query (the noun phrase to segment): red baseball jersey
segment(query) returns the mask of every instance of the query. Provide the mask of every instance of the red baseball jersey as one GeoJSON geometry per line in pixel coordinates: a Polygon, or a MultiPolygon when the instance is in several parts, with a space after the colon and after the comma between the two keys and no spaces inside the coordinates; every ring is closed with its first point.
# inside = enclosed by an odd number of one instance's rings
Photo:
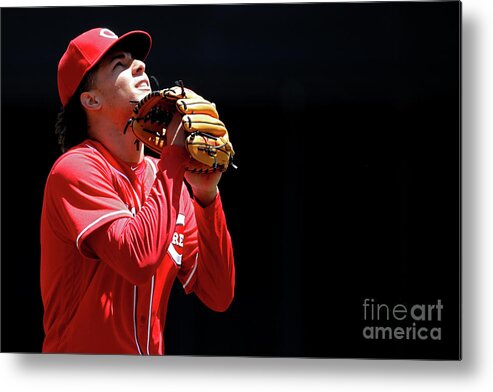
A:
{"type": "Polygon", "coordinates": [[[113,157],[100,143],[88,140],[61,156],[53,166],[46,183],[41,221],[41,292],[45,311],[43,352],[53,352],[163,355],[164,351],[163,337],[169,293],[177,277],[187,293],[195,292],[202,301],[213,310],[224,311],[231,303],[234,291],[235,272],[232,244],[219,194],[211,205],[203,208],[191,197],[183,181],[185,149],[173,146],[165,147],[161,159],[146,157],[142,163],[134,167],[113,157]]]}

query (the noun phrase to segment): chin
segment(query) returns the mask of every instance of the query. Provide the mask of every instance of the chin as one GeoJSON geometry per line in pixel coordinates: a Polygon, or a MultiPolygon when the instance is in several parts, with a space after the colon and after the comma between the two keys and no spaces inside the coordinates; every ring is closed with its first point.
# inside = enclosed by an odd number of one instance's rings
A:
{"type": "Polygon", "coordinates": [[[147,89],[149,90],[139,90],[137,94],[136,95],[136,100],[138,101],[140,100],[150,93],[151,93],[151,89],[147,89]]]}

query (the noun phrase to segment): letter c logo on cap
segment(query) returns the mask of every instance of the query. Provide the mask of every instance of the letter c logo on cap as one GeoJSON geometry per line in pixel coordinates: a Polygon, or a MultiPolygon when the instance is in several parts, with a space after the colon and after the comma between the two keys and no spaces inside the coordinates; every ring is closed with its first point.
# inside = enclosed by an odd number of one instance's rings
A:
{"type": "Polygon", "coordinates": [[[113,39],[118,39],[118,37],[115,33],[108,29],[104,28],[105,29],[101,29],[99,35],[106,38],[113,39]]]}

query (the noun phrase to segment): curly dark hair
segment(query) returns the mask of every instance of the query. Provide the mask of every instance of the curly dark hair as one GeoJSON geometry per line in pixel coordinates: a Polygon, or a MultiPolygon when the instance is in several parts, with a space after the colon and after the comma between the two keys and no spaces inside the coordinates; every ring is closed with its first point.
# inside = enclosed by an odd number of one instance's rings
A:
{"type": "Polygon", "coordinates": [[[57,116],[55,127],[55,133],[62,153],[63,153],[88,138],[88,127],[86,114],[80,102],[79,98],[82,92],[90,90],[93,86],[94,70],[91,70],[84,78],[81,82],[78,88],[65,107],[62,107],[57,116]]]}

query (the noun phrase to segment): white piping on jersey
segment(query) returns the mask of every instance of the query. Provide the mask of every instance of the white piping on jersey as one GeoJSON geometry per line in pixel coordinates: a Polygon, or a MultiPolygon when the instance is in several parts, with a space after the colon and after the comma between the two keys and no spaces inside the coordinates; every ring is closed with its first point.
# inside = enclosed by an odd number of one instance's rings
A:
{"type": "Polygon", "coordinates": [[[121,172],[114,168],[113,168],[117,173],[118,174],[127,180],[133,193],[138,205],[138,209],[136,210],[140,211],[141,207],[141,204],[140,199],[137,194],[131,182],[127,176],[121,172]]]}
{"type": "MultiPolygon", "coordinates": [[[[89,145],[90,144],[85,144],[85,146],[95,151],[97,151],[97,149],[89,145]]],[[[99,151],[98,152],[99,154],[99,151]]]]}
{"type": "Polygon", "coordinates": [[[182,259],[182,255],[179,254],[174,247],[175,246],[171,243],[168,248],[168,251],[174,262],[179,266],[181,265],[182,259]]]}
{"type": "Polygon", "coordinates": [[[154,174],[155,177],[157,173],[157,168],[155,163],[150,158],[146,157],[145,158],[145,159],[150,165],[153,170],[154,174]]]}
{"type": "Polygon", "coordinates": [[[177,218],[176,225],[184,225],[185,223],[185,215],[184,215],[180,213],[181,214],[178,214],[177,218]]]}
{"type": "Polygon", "coordinates": [[[151,323],[152,310],[153,298],[154,289],[155,275],[152,276],[151,285],[151,290],[149,307],[148,322],[147,341],[147,355],[150,355],[149,349],[150,343],[151,323]]]}
{"type": "Polygon", "coordinates": [[[137,287],[138,286],[134,285],[134,296],[133,307],[134,335],[135,341],[139,355],[143,355],[142,354],[138,340],[137,333],[136,311],[137,303],[137,287]]]}
{"type": "Polygon", "coordinates": [[[191,279],[195,272],[197,268],[198,264],[198,258],[199,254],[197,252],[194,265],[192,271],[189,276],[187,280],[183,285],[183,288],[186,288],[189,283],[190,283],[191,279]]]}
{"type": "Polygon", "coordinates": [[[79,241],[83,234],[92,227],[98,223],[102,220],[110,216],[121,214],[132,216],[131,212],[127,210],[117,210],[119,211],[114,211],[104,215],[100,217],[84,228],[79,234],[76,239],[76,246],[78,250],[79,248],[79,241]]]}

